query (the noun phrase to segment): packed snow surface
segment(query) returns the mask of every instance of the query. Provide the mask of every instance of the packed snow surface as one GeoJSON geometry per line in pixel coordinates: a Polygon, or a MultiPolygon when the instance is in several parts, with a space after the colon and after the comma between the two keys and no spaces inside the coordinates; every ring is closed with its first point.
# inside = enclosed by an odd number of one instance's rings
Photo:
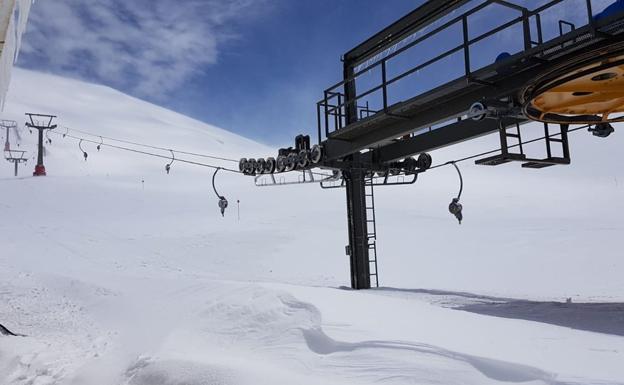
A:
{"type": "MultiPolygon", "coordinates": [[[[0,168],[0,324],[25,337],[0,336],[0,384],[76,384],[181,385],[226,384],[624,384],[624,290],[623,151],[620,131],[607,139],[598,139],[583,131],[571,134],[573,165],[539,170],[523,170],[516,164],[490,168],[461,163],[465,184],[463,199],[465,219],[460,227],[446,209],[458,188],[458,177],[451,166],[425,172],[413,186],[376,188],[379,267],[382,288],[366,291],[349,291],[348,259],[344,254],[347,232],[344,190],[321,190],[315,185],[256,188],[251,178],[222,171],[216,177],[219,191],[231,204],[221,218],[211,183],[213,169],[174,162],[166,175],[166,160],[83,142],[89,157],[85,162],[77,141],[62,133],[93,139],[64,127],[100,135],[228,158],[274,155],[274,149],[100,86],[16,69],[3,118],[25,122],[24,112],[53,113],[59,125],[46,147],[47,177],[31,177],[34,161],[20,167],[20,177],[13,177],[12,165],[5,161],[0,168]]],[[[489,137],[433,153],[435,164],[496,147],[496,138],[489,137]]],[[[19,148],[34,154],[35,135],[22,128],[19,148]]],[[[236,163],[186,156],[190,160],[237,168],[236,163]]],[[[541,125],[528,130],[536,137],[542,134],[541,125]]],[[[168,157],[168,151],[142,149],[168,157]]],[[[13,149],[17,146],[15,134],[10,132],[13,149]]]]}

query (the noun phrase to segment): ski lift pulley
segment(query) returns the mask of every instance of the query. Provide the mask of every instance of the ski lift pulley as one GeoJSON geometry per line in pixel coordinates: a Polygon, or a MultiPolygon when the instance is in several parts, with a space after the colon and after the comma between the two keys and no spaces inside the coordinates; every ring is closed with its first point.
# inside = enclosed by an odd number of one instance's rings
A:
{"type": "Polygon", "coordinates": [[[315,145],[310,149],[309,158],[310,162],[314,164],[318,164],[320,161],[322,157],[322,147],[319,145],[315,145]]]}
{"type": "Polygon", "coordinates": [[[275,172],[276,168],[276,162],[275,158],[271,157],[270,157],[266,159],[266,166],[264,172],[269,174],[273,174],[275,172]]]}
{"type": "Polygon", "coordinates": [[[284,172],[286,169],[287,158],[283,155],[279,155],[276,160],[276,166],[275,171],[278,173],[284,172]]]}
{"type": "Polygon", "coordinates": [[[265,171],[267,167],[266,166],[266,160],[262,158],[258,158],[255,165],[255,173],[258,174],[263,174],[265,171]]]}
{"type": "Polygon", "coordinates": [[[306,168],[308,166],[309,162],[309,151],[304,149],[303,149],[299,152],[297,160],[297,166],[302,169],[306,168]]]}
{"type": "Polygon", "coordinates": [[[247,162],[248,162],[246,158],[241,158],[239,161],[239,171],[242,173],[246,173],[247,169],[247,162]]]}

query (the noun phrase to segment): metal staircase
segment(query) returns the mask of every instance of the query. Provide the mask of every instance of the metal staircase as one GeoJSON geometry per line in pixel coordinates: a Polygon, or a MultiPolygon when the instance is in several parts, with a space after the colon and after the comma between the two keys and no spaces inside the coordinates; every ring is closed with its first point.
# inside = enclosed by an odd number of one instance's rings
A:
{"type": "Polygon", "coordinates": [[[369,259],[369,270],[372,284],[374,276],[375,287],[379,287],[376,240],[377,236],[376,231],[375,204],[374,195],[374,185],[373,176],[367,177],[365,183],[365,201],[367,224],[367,243],[369,259]]]}

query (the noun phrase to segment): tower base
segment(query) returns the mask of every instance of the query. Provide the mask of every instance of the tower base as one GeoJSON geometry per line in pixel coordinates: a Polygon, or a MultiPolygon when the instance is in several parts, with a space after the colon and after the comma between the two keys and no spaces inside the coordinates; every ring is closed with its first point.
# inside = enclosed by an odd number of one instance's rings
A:
{"type": "Polygon", "coordinates": [[[33,173],[33,176],[46,176],[46,173],[45,166],[41,164],[39,164],[35,166],[35,169],[33,173]]]}

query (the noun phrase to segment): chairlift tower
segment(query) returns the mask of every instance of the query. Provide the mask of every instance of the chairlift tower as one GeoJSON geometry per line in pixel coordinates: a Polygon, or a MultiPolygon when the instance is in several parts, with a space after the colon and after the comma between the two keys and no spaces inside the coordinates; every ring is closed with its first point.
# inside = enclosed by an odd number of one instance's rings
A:
{"type": "Polygon", "coordinates": [[[25,151],[8,150],[10,151],[5,151],[5,159],[10,162],[14,164],[14,176],[18,177],[18,166],[20,163],[24,163],[28,161],[28,159],[25,155],[25,151]]]}
{"type": "Polygon", "coordinates": [[[45,176],[46,172],[43,160],[43,138],[45,130],[51,130],[57,128],[57,124],[52,124],[53,119],[58,116],[44,114],[26,113],[25,115],[29,117],[30,122],[26,122],[26,126],[32,129],[36,129],[38,132],[38,142],[37,163],[32,176],[45,176]]]}
{"type": "Polygon", "coordinates": [[[6,134],[4,148],[4,152],[9,151],[11,150],[10,141],[10,130],[13,129],[15,130],[17,128],[17,124],[15,121],[7,120],[1,120],[0,123],[0,127],[5,128],[6,130],[6,134]]]}
{"type": "MultiPolygon", "coordinates": [[[[323,188],[346,188],[349,241],[345,251],[350,258],[351,286],[355,289],[367,289],[378,283],[375,216],[373,187],[416,183],[418,175],[431,167],[432,159],[428,152],[492,133],[498,133],[500,140],[500,154],[477,160],[476,164],[494,166],[518,161],[525,170],[570,164],[568,134],[571,125],[586,125],[595,137],[608,137],[614,130],[610,123],[624,122],[624,7],[619,0],[599,12],[592,8],[592,1],[554,0],[533,3],[515,0],[430,0],[343,55],[343,80],[324,91],[322,100],[317,103],[317,124],[318,144],[310,146],[310,136],[297,135],[294,147],[280,149],[277,158],[255,159],[242,158],[239,164],[240,172],[254,177],[258,186],[319,182],[323,188]],[[427,90],[409,95],[398,93],[397,88],[418,89],[420,84],[414,83],[414,75],[443,65],[450,58],[460,63],[457,69],[459,75],[427,90]],[[530,158],[523,151],[523,125],[532,121],[542,122],[544,127],[544,157],[530,158]],[[518,35],[519,46],[507,53],[507,47],[491,47],[485,65],[476,66],[485,58],[474,54],[490,39],[501,33],[518,35]],[[497,12],[503,9],[516,16],[508,20],[494,20],[496,26],[482,33],[471,24],[489,11],[497,12]],[[421,47],[435,45],[435,38],[444,35],[455,35],[456,46],[433,55],[421,47]],[[575,7],[574,15],[583,21],[553,20],[563,6],[575,7]],[[404,63],[415,56],[420,59],[398,72],[395,60],[404,63]],[[284,181],[289,172],[300,176],[294,183],[284,181]],[[332,172],[318,177],[311,170],[316,168],[332,172]],[[550,36],[558,28],[558,35],[550,36]],[[367,75],[379,77],[372,80],[367,75]]],[[[461,222],[461,191],[451,202],[448,209],[461,222]]]]}

